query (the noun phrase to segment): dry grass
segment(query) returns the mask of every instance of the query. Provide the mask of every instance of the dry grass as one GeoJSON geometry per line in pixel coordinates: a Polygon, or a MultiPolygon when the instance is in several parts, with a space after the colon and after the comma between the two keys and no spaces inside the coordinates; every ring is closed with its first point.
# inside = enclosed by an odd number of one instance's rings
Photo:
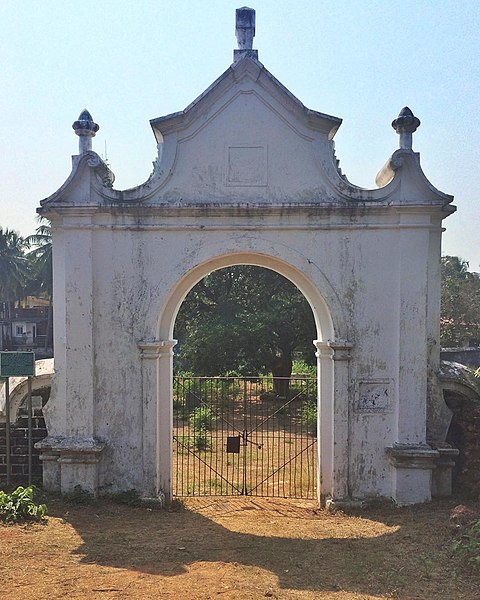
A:
{"type": "Polygon", "coordinates": [[[408,509],[384,508],[350,516],[315,510],[313,503],[301,501],[251,499],[199,498],[176,504],[173,509],[159,511],[121,506],[106,501],[94,506],[73,506],[54,499],[49,504],[50,517],[47,526],[0,526],[0,597],[11,600],[76,598],[89,599],[232,599],[370,599],[473,600],[479,597],[480,577],[466,571],[449,556],[448,548],[453,536],[449,518],[454,502],[438,502],[408,509]]]}

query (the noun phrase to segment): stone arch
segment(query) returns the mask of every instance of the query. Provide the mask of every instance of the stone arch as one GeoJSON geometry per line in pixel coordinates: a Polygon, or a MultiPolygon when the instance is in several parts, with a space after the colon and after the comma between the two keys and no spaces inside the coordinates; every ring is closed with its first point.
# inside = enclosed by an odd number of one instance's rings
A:
{"type": "MultiPolygon", "coordinates": [[[[28,475],[28,466],[27,462],[28,452],[28,414],[27,409],[28,377],[11,377],[9,391],[10,437],[11,441],[10,464],[10,476],[16,481],[23,483],[28,475]]],[[[44,438],[47,432],[44,416],[44,409],[49,399],[53,375],[53,359],[36,360],[36,376],[31,378],[31,385],[32,397],[41,397],[41,405],[33,403],[32,418],[32,439],[34,443],[44,438]]],[[[0,380],[0,437],[5,435],[6,424],[5,387],[0,380]]],[[[32,473],[34,477],[42,475],[42,463],[38,454],[34,451],[32,463],[32,473]]],[[[0,449],[0,463],[6,464],[6,449],[5,444],[0,449]]]]}
{"type": "Polygon", "coordinates": [[[219,255],[204,261],[189,270],[177,283],[171,291],[160,316],[158,332],[159,339],[172,339],[175,319],[181,305],[186,296],[193,287],[197,283],[210,272],[234,265],[251,265],[270,269],[282,275],[293,283],[303,294],[311,306],[317,328],[318,340],[333,340],[335,336],[334,324],[331,313],[323,297],[315,285],[302,271],[283,260],[268,255],[255,252],[240,252],[219,255]]]}
{"type": "MultiPolygon", "coordinates": [[[[32,395],[40,395],[45,396],[43,404],[45,404],[49,394],[45,390],[50,390],[52,384],[53,374],[53,359],[45,359],[36,361],[36,375],[32,379],[32,395]]],[[[10,379],[10,420],[13,424],[17,420],[19,409],[25,401],[28,393],[28,377],[14,377],[10,379]]],[[[5,410],[4,406],[5,400],[4,396],[5,392],[2,384],[0,381],[0,422],[2,419],[2,414],[5,410]]]]}
{"type": "Polygon", "coordinates": [[[49,437],[41,445],[46,489],[71,491],[78,482],[93,493],[138,488],[144,498],[169,492],[171,467],[172,332],[177,309],[192,286],[210,270],[238,263],[271,268],[290,279],[304,294],[312,307],[319,334],[316,343],[319,366],[321,456],[319,478],[322,497],[339,501],[392,496],[399,505],[430,500],[433,470],[439,472],[440,451],[427,447],[426,397],[439,395],[438,366],[439,273],[442,220],[453,212],[452,197],[436,189],[425,177],[410,137],[420,122],[406,106],[393,123],[401,142],[377,177],[380,188],[369,190],[353,185],[340,170],[332,141],[342,120],[306,107],[258,61],[258,51],[245,48],[244,39],[228,69],[185,109],[150,121],[159,148],[153,171],[147,182],[129,190],[113,189],[114,175],[92,148],[92,139],[99,127],[86,110],[72,126],[80,138],[79,153],[73,158],[71,175],[59,189],[41,203],[40,213],[52,221],[55,298],[55,388],[48,406],[49,437]],[[355,342],[354,359],[350,364],[351,342],[355,342]]]}
{"type": "MultiPolygon", "coordinates": [[[[286,261],[273,256],[253,251],[244,251],[219,254],[196,264],[181,277],[171,289],[159,315],[157,340],[140,344],[143,358],[155,358],[159,361],[143,360],[144,402],[153,396],[157,398],[156,422],[158,426],[156,433],[156,471],[157,491],[163,490],[168,498],[171,492],[172,422],[173,391],[172,386],[173,364],[173,330],[176,316],[185,297],[198,281],[211,272],[225,267],[242,264],[264,267],[275,271],[290,280],[303,294],[311,306],[317,328],[317,340],[312,340],[317,349],[319,435],[317,472],[319,501],[323,504],[328,497],[345,496],[347,492],[348,459],[344,456],[344,450],[347,446],[348,424],[348,366],[351,344],[335,339],[335,330],[333,314],[316,284],[299,268],[286,261]],[[344,401],[337,401],[340,396],[344,401]]],[[[150,427],[144,422],[144,441],[150,427]]],[[[144,453],[152,451],[148,444],[144,444],[144,453]]],[[[341,322],[341,312],[337,306],[337,318],[341,322]]],[[[312,264],[305,260],[305,264],[312,264]]]]}

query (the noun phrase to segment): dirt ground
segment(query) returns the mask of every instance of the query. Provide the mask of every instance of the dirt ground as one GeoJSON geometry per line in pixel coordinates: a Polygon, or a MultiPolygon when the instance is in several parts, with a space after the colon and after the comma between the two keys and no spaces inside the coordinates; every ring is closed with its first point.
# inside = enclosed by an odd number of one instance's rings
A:
{"type": "Polygon", "coordinates": [[[480,572],[475,574],[451,556],[449,547],[455,535],[450,517],[456,502],[448,501],[402,509],[388,508],[371,509],[356,515],[332,514],[315,509],[314,502],[258,499],[231,499],[210,497],[175,503],[171,509],[156,510],[131,507],[105,502],[90,506],[69,505],[57,499],[49,502],[48,525],[18,526],[0,526],[0,598],[30,600],[70,598],[75,599],[215,599],[369,599],[474,600],[480,596],[480,572]]]}

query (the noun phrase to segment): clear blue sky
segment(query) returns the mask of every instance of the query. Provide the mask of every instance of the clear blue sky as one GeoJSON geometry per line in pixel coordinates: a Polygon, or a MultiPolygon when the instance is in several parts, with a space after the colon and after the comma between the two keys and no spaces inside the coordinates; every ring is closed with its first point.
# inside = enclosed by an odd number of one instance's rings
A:
{"type": "MultiPolygon", "coordinates": [[[[189,1],[138,0],[134,1],[94,0],[1,0],[0,5],[1,106],[0,167],[0,224],[28,235],[35,230],[35,207],[62,184],[70,172],[71,155],[77,153],[78,143],[71,126],[83,108],[88,108],[101,129],[94,140],[94,150],[107,156],[119,189],[136,186],[147,178],[157,151],[148,120],[183,109],[230,65],[236,42],[234,34],[234,10],[243,4],[231,0],[189,1]]],[[[335,140],[341,167],[353,184],[373,188],[376,173],[398,146],[398,137],[389,124],[407,104],[423,123],[414,136],[414,149],[420,152],[423,169],[434,186],[454,196],[459,211],[445,221],[443,252],[468,259],[472,270],[480,271],[480,207],[478,173],[480,169],[480,0],[303,1],[256,0],[248,5],[257,10],[257,32],[254,42],[260,61],[308,107],[344,119],[335,140]]]]}

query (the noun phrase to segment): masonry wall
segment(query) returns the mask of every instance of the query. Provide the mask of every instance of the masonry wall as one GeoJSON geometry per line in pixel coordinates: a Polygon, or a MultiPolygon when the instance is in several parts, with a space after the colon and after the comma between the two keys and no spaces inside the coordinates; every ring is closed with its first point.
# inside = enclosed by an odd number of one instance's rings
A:
{"type": "MultiPolygon", "coordinates": [[[[10,443],[11,447],[10,460],[11,471],[10,472],[12,483],[26,484],[28,480],[28,415],[25,401],[18,411],[16,422],[10,424],[10,443]]],[[[43,409],[39,407],[32,410],[32,444],[34,444],[47,436],[47,431],[43,414],[43,409]]],[[[7,475],[6,434],[6,424],[4,420],[0,424],[0,481],[5,482],[7,475]]],[[[42,463],[40,460],[40,452],[33,447],[32,458],[32,477],[34,481],[40,482],[42,477],[42,463]]],[[[41,390],[42,396],[42,404],[45,404],[48,399],[50,390],[41,390]]]]}
{"type": "MultiPolygon", "coordinates": [[[[70,373],[65,392],[69,401],[64,436],[92,435],[106,445],[99,467],[99,491],[106,492],[134,488],[143,490],[154,482],[155,463],[155,434],[147,433],[149,427],[165,427],[156,407],[168,414],[169,397],[146,396],[139,346],[140,341],[159,338],[158,324],[163,309],[177,283],[192,269],[219,256],[232,255],[232,265],[240,252],[258,256],[258,264],[268,267],[268,256],[284,260],[310,280],[323,296],[333,318],[336,337],[353,343],[348,395],[335,400],[348,406],[335,409],[347,415],[349,433],[342,459],[348,472],[348,484],[351,496],[362,497],[373,495],[392,496],[392,467],[384,448],[395,443],[424,445],[427,359],[427,273],[431,227],[430,215],[403,215],[378,211],[374,228],[366,232],[362,215],[348,215],[348,231],[344,231],[342,218],[310,217],[311,228],[303,228],[284,217],[222,217],[213,223],[208,214],[201,218],[177,219],[174,231],[150,218],[130,229],[129,220],[97,215],[94,223],[82,222],[69,232],[69,243],[64,256],[67,293],[66,316],[57,333],[64,329],[68,345],[59,344],[56,362],[57,385],[62,387],[64,369],[70,373]],[[241,231],[244,224],[257,231],[241,231]],[[372,401],[379,393],[382,397],[379,403],[372,401]],[[235,222],[237,230],[227,231],[235,222]]],[[[167,440],[160,440],[162,454],[168,453],[167,440]]]]}

